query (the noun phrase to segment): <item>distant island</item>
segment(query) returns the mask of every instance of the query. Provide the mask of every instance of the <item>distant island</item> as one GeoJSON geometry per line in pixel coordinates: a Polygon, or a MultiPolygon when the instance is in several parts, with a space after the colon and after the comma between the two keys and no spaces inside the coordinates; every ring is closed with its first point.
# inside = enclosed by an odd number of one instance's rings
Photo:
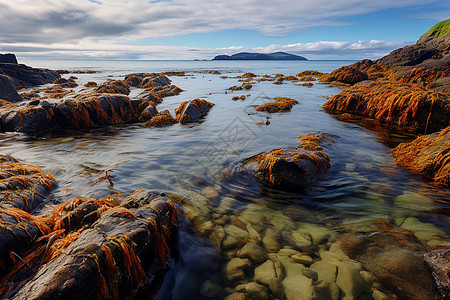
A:
{"type": "Polygon", "coordinates": [[[283,52],[277,52],[265,54],[266,53],[255,53],[242,52],[231,55],[232,56],[226,55],[218,55],[213,58],[213,60],[308,60],[304,57],[300,56],[283,52]]]}

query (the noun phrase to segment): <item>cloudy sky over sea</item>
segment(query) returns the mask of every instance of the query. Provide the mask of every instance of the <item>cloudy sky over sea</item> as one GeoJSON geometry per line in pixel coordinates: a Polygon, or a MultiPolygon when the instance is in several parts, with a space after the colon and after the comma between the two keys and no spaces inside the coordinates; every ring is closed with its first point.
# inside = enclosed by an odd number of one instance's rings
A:
{"type": "Polygon", "coordinates": [[[414,43],[419,36],[434,24],[450,17],[450,2],[446,0],[332,0],[207,0],[146,0],[0,0],[0,53],[13,52],[20,58],[79,59],[210,59],[219,54],[231,54],[244,51],[253,52],[268,52],[283,51],[304,56],[310,59],[349,59],[378,58],[403,45],[414,43]]]}

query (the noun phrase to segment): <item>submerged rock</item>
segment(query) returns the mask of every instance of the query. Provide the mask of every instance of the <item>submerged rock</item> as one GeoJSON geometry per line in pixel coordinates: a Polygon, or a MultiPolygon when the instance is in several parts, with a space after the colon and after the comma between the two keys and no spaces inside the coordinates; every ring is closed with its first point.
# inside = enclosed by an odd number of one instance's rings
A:
{"type": "Polygon", "coordinates": [[[394,156],[396,163],[406,168],[415,174],[421,175],[439,185],[450,187],[450,126],[438,132],[428,135],[421,136],[408,143],[402,143],[392,150],[391,153],[394,156]]]}
{"type": "Polygon", "coordinates": [[[177,121],[183,124],[186,123],[194,122],[205,116],[213,106],[214,104],[203,99],[193,99],[195,100],[186,101],[182,102],[179,107],[175,111],[175,117],[177,121]]]}

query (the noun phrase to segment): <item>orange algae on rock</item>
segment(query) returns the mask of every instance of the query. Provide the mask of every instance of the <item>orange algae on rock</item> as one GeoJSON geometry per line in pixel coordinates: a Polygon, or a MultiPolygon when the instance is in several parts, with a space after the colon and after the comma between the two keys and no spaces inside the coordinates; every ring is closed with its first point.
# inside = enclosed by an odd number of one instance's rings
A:
{"type": "Polygon", "coordinates": [[[414,173],[422,176],[438,185],[450,187],[450,125],[439,132],[428,135],[421,136],[410,142],[400,144],[390,152],[395,158],[396,163],[404,167],[414,173]]]}
{"type": "Polygon", "coordinates": [[[291,110],[293,105],[298,104],[297,100],[286,97],[276,97],[272,98],[275,100],[274,102],[266,103],[257,107],[256,108],[257,111],[263,111],[271,113],[278,112],[289,111],[291,110]]]}
{"type": "Polygon", "coordinates": [[[356,115],[373,118],[390,125],[394,125],[411,128],[419,132],[429,132],[438,130],[447,126],[450,124],[450,101],[447,94],[429,90],[419,85],[406,83],[385,81],[378,81],[370,83],[359,84],[344,90],[338,94],[331,97],[329,101],[324,104],[323,108],[328,111],[334,113],[350,113],[356,115]]]}
{"type": "Polygon", "coordinates": [[[174,118],[172,116],[168,110],[166,110],[159,112],[156,116],[152,117],[145,125],[145,127],[162,127],[173,124],[177,123],[177,120],[174,118]]]}
{"type": "Polygon", "coordinates": [[[187,123],[196,121],[201,118],[205,116],[214,105],[214,104],[203,99],[192,99],[194,100],[186,101],[182,102],[179,107],[175,111],[175,117],[178,122],[182,123],[187,123]]]}

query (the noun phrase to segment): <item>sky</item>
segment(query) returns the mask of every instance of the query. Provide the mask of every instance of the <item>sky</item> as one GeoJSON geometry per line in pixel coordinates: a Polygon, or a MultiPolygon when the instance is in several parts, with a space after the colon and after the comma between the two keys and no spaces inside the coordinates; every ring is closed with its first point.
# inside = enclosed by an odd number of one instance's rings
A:
{"type": "Polygon", "coordinates": [[[242,52],[259,52],[266,53],[282,51],[303,56],[311,60],[344,59],[355,60],[367,58],[372,59],[380,58],[396,48],[415,43],[419,36],[436,23],[450,17],[450,1],[446,0],[223,0],[16,0],[0,0],[0,53],[15,53],[19,58],[34,59],[110,59],[171,60],[212,59],[215,55],[242,52]]]}

